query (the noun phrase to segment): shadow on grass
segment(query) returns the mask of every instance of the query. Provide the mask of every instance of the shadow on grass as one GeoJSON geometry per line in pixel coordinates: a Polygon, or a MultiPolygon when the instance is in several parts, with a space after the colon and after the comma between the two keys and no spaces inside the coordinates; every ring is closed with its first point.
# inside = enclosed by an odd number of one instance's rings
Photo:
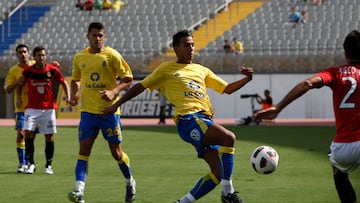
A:
{"type": "MultiPolygon", "coordinates": [[[[236,134],[238,142],[246,141],[259,143],[263,143],[264,145],[277,146],[284,146],[293,148],[297,148],[308,151],[318,152],[322,155],[329,152],[329,146],[335,133],[335,127],[329,126],[223,126],[229,130],[230,130],[236,134]]],[[[167,134],[173,136],[173,132],[177,134],[177,130],[175,126],[125,126],[123,131],[126,136],[126,131],[136,131],[140,133],[155,132],[163,134],[167,134]]]]}

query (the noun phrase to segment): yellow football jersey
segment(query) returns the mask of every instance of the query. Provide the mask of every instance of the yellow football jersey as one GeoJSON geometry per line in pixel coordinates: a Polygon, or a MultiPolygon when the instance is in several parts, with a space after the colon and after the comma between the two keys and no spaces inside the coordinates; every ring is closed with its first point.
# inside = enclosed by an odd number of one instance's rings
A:
{"type": "MultiPolygon", "coordinates": [[[[6,89],[8,85],[15,83],[22,75],[23,70],[23,66],[22,68],[18,62],[17,64],[16,64],[10,68],[5,80],[5,86],[4,84],[5,89],[6,89]]],[[[25,86],[23,86],[21,97],[22,99],[22,105],[23,106],[19,107],[16,106],[17,97],[16,90],[17,92],[16,88],[13,93],[14,95],[14,111],[15,113],[20,112],[24,112],[26,106],[28,102],[28,89],[25,84],[25,86]]],[[[32,60],[31,62],[31,66],[32,65],[36,62],[32,60]]]]}
{"type": "MultiPolygon", "coordinates": [[[[129,66],[118,51],[110,47],[106,46],[102,52],[94,54],[88,52],[89,47],[76,54],[73,60],[72,79],[76,81],[81,80],[80,98],[81,97],[80,111],[89,113],[100,114],[104,107],[114,103],[119,99],[119,95],[112,101],[106,101],[101,98],[99,91],[102,90],[112,90],[117,84],[116,78],[121,77],[119,78],[129,77],[133,78],[132,72],[129,66]]],[[[120,114],[120,108],[116,113],[120,114]]]]}
{"type": "Polygon", "coordinates": [[[182,64],[174,62],[165,62],[158,67],[149,75],[145,79],[141,81],[142,85],[150,90],[159,89],[165,96],[169,102],[175,106],[175,112],[174,116],[188,114],[202,111],[208,115],[213,116],[213,111],[207,91],[207,88],[210,88],[221,94],[222,94],[227,85],[227,82],[220,78],[209,69],[198,64],[182,64]]]}

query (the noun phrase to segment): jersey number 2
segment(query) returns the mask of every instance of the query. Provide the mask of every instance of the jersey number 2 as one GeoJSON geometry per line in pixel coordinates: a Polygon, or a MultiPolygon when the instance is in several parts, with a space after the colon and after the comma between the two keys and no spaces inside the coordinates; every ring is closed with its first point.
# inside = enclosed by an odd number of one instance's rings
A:
{"type": "Polygon", "coordinates": [[[351,86],[347,93],[345,95],[340,104],[339,108],[353,108],[355,107],[355,103],[351,103],[347,102],[348,98],[353,94],[357,87],[357,81],[352,77],[343,77],[342,80],[345,81],[349,81],[351,82],[351,86]]]}

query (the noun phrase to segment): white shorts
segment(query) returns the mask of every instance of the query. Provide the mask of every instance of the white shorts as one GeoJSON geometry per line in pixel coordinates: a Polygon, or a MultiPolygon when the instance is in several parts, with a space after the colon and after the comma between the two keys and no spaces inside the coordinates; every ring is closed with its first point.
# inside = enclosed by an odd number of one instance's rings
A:
{"type": "Polygon", "coordinates": [[[36,131],[35,130],[37,126],[38,128],[40,133],[43,134],[53,134],[57,132],[56,127],[56,117],[55,110],[53,109],[47,109],[43,110],[37,109],[32,109],[30,108],[25,110],[25,115],[24,130],[36,131]]]}
{"type": "Polygon", "coordinates": [[[340,143],[332,142],[330,146],[331,153],[329,154],[330,158],[330,163],[341,171],[345,173],[349,173],[356,169],[360,164],[360,141],[354,141],[356,142],[344,143],[340,143]]]}

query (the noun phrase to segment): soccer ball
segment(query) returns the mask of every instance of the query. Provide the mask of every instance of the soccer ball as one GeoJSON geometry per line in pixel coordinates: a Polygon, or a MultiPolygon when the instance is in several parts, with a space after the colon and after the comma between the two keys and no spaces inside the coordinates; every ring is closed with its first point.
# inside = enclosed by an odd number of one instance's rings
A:
{"type": "Polygon", "coordinates": [[[269,174],[273,172],[277,169],[279,162],[279,156],[275,149],[269,146],[258,146],[253,152],[250,159],[251,164],[253,168],[257,173],[264,174],[269,174]]]}

